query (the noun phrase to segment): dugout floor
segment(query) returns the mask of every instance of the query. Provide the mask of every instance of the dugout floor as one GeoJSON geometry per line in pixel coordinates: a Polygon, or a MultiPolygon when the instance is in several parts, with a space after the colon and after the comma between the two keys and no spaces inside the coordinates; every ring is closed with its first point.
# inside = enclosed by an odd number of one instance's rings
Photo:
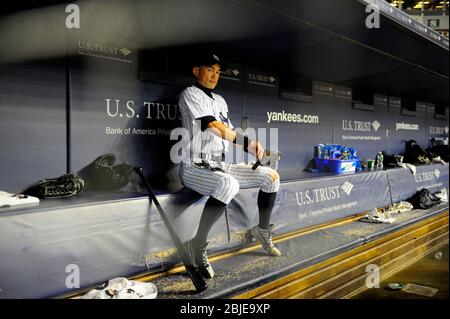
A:
{"type": "MultiPolygon", "coordinates": [[[[275,239],[276,244],[284,254],[280,257],[273,257],[267,256],[260,246],[253,245],[234,252],[209,258],[216,274],[214,279],[208,280],[208,289],[197,294],[188,276],[180,269],[167,272],[160,278],[144,277],[138,278],[138,280],[151,281],[158,287],[158,299],[189,299],[230,298],[251,296],[246,293],[299,271],[359,247],[363,247],[380,238],[440,215],[448,213],[448,204],[444,203],[429,210],[415,210],[395,215],[396,221],[392,224],[377,224],[361,222],[356,219],[336,226],[326,227],[309,232],[280,236],[275,239]]],[[[448,242],[448,224],[443,239],[448,242]]]]}

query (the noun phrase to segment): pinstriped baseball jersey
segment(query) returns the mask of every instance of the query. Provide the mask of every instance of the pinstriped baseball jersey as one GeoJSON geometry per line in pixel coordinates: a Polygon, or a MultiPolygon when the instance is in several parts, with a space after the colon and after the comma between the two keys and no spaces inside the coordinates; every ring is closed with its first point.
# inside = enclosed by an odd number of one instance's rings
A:
{"type": "Polygon", "coordinates": [[[212,93],[213,98],[210,97],[200,89],[195,86],[190,86],[183,91],[180,96],[179,103],[182,125],[190,133],[190,158],[183,160],[183,162],[201,162],[202,160],[209,161],[212,155],[218,156],[228,151],[229,142],[213,134],[207,130],[201,132],[201,121],[196,119],[207,116],[213,116],[216,120],[221,122],[231,128],[234,128],[229,118],[228,107],[224,99],[218,94],[212,93]]]}
{"type": "Polygon", "coordinates": [[[187,88],[181,93],[179,103],[182,122],[183,127],[189,131],[191,140],[190,151],[191,157],[183,160],[180,170],[180,179],[183,185],[203,195],[210,196],[224,203],[228,204],[241,188],[259,187],[263,191],[269,193],[278,192],[280,184],[279,178],[272,180],[271,168],[259,166],[256,170],[252,170],[252,165],[244,164],[231,164],[221,161],[220,163],[211,158],[211,154],[216,156],[228,152],[229,142],[207,131],[201,132],[201,121],[196,119],[207,116],[211,116],[232,128],[234,127],[228,117],[228,107],[225,101],[220,95],[212,93],[212,98],[195,85],[187,88]],[[211,168],[207,168],[194,164],[203,160],[209,162],[211,168]],[[216,170],[219,166],[220,170],[216,170]]]}

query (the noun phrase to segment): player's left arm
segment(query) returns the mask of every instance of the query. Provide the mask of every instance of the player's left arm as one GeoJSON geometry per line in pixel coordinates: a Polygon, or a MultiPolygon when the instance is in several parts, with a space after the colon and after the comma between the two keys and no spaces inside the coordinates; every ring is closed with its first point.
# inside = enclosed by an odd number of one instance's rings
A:
{"type": "Polygon", "coordinates": [[[208,129],[215,135],[225,140],[232,142],[234,142],[236,138],[237,134],[234,130],[227,125],[216,119],[215,117],[211,116],[206,116],[196,119],[201,121],[201,130],[203,131],[207,129],[208,129]]]}
{"type": "Polygon", "coordinates": [[[207,116],[198,119],[201,121],[201,128],[203,132],[206,129],[208,129],[215,135],[223,139],[233,143],[238,144],[243,146],[245,151],[253,155],[259,159],[263,157],[264,153],[264,149],[261,143],[260,143],[255,140],[249,140],[248,137],[239,134],[227,125],[219,121],[212,116],[207,116]]]}

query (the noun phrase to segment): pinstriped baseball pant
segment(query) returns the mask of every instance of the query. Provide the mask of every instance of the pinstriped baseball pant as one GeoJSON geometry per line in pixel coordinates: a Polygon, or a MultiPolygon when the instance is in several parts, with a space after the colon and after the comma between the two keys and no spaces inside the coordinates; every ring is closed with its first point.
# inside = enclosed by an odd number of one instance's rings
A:
{"type": "Polygon", "coordinates": [[[206,168],[200,168],[190,163],[182,163],[180,169],[180,178],[183,185],[205,196],[210,196],[226,204],[228,204],[238,192],[240,188],[250,188],[259,187],[263,192],[270,193],[278,192],[280,185],[280,178],[273,180],[271,173],[271,169],[268,167],[259,166],[256,170],[252,170],[252,165],[246,164],[233,164],[225,163],[222,167],[225,172],[216,171],[206,168]]]}

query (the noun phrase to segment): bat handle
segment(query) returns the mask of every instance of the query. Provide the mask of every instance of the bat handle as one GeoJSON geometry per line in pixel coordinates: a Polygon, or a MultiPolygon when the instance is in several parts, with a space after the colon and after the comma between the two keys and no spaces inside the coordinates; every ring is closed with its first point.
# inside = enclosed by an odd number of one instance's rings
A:
{"type": "Polygon", "coordinates": [[[261,164],[260,160],[257,160],[255,164],[252,166],[252,170],[256,170],[257,167],[261,165],[261,164]]]}

